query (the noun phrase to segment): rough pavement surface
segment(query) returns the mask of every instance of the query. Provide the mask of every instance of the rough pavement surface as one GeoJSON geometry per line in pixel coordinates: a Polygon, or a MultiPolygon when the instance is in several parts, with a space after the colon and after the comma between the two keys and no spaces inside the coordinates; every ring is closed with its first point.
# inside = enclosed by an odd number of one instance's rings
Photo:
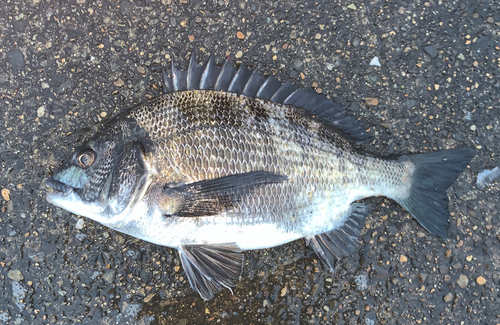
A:
{"type": "Polygon", "coordinates": [[[385,1],[226,1],[204,2],[191,0],[97,1],[2,0],[0,11],[0,263],[0,323],[19,324],[258,324],[500,324],[500,281],[499,178],[480,191],[475,183],[478,172],[500,165],[500,5],[498,1],[389,0],[385,1]],[[228,55],[263,72],[333,97],[364,124],[375,139],[364,149],[384,155],[419,152],[458,147],[477,148],[476,156],[450,190],[451,234],[446,242],[428,233],[399,206],[386,198],[368,199],[373,209],[359,240],[359,250],[339,262],[336,273],[330,273],[302,240],[271,249],[245,253],[245,265],[240,284],[231,292],[225,289],[212,301],[204,301],[190,288],[175,251],[126,236],[45,203],[43,182],[71,151],[121,108],[161,94],[161,71],[173,58],[185,69],[191,49],[197,50],[199,62],[206,62],[211,51],[220,61],[228,55]]]}

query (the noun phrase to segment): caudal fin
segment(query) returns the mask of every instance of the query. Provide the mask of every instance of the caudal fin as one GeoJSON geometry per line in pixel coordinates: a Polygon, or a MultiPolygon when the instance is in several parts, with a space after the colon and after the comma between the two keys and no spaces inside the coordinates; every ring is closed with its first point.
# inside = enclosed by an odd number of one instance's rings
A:
{"type": "Polygon", "coordinates": [[[412,178],[412,186],[410,194],[407,198],[396,201],[407,210],[422,226],[430,232],[444,239],[448,238],[449,228],[448,218],[449,218],[447,189],[453,184],[463,170],[474,156],[475,150],[467,148],[461,148],[432,152],[430,153],[409,155],[400,157],[400,161],[408,160],[414,163],[415,169],[412,178]]]}

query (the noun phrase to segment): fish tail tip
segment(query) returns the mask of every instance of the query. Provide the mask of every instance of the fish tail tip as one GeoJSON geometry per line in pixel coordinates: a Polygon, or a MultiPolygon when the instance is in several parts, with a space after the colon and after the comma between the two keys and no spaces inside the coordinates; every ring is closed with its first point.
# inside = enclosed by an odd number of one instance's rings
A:
{"type": "Polygon", "coordinates": [[[476,150],[467,148],[460,148],[427,153],[402,156],[401,160],[410,160],[414,165],[414,171],[412,177],[413,181],[409,195],[405,198],[395,200],[401,205],[428,231],[444,239],[448,239],[449,227],[449,215],[448,206],[449,202],[447,190],[456,180],[469,163],[474,156],[476,150]]]}

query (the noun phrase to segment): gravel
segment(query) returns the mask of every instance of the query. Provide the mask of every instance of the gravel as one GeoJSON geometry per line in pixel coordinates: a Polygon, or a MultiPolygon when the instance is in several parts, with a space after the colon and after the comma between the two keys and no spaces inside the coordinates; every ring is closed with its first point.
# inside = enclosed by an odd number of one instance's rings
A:
{"type": "Polygon", "coordinates": [[[387,2],[317,1],[281,2],[216,1],[207,2],[167,0],[143,1],[83,1],[71,2],[18,1],[2,2],[0,50],[0,190],[0,274],[0,321],[8,323],[187,324],[396,324],[400,323],[441,324],[495,324],[499,320],[500,245],[498,177],[481,190],[475,185],[478,172],[500,166],[500,80],[498,36],[500,32],[499,1],[409,1],[387,2]],[[76,216],[47,204],[42,183],[79,144],[122,108],[161,94],[161,74],[173,58],[184,69],[192,49],[198,52],[198,61],[205,62],[213,51],[219,63],[228,55],[234,60],[291,82],[306,89],[319,89],[359,118],[375,139],[361,149],[380,155],[393,155],[460,147],[476,148],[476,156],[449,191],[451,233],[446,241],[429,234],[399,206],[385,197],[364,200],[373,208],[359,239],[358,251],[338,262],[333,274],[301,240],[271,249],[247,252],[240,284],[231,291],[224,289],[212,301],[203,301],[190,287],[175,251],[120,234],[87,219],[81,229],[76,216]],[[381,66],[369,65],[376,56],[381,66]]]}

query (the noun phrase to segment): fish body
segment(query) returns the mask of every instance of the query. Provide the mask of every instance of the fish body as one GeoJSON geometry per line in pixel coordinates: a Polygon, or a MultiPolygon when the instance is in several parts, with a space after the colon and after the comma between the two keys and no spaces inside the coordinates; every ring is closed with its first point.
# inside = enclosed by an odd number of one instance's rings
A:
{"type": "Polygon", "coordinates": [[[446,238],[448,230],[447,190],[475,153],[469,149],[455,149],[388,159],[370,156],[355,149],[351,143],[367,141],[369,136],[358,122],[325,97],[295,88],[288,82],[283,84],[272,77],[266,79],[242,66],[236,72],[229,61],[219,68],[212,57],[206,66],[197,65],[193,55],[187,72],[172,67],[172,79],[164,75],[164,95],[123,111],[107,123],[105,127],[79,148],[45,183],[54,190],[46,195],[48,201],[71,212],[90,218],[116,230],[155,244],[177,248],[191,285],[205,299],[209,299],[224,286],[229,288],[237,283],[242,267],[241,251],[277,246],[303,237],[327,266],[334,270],[335,260],[350,253],[354,248],[368,211],[366,206],[355,201],[372,196],[386,196],[401,204],[430,232],[446,238]]]}

